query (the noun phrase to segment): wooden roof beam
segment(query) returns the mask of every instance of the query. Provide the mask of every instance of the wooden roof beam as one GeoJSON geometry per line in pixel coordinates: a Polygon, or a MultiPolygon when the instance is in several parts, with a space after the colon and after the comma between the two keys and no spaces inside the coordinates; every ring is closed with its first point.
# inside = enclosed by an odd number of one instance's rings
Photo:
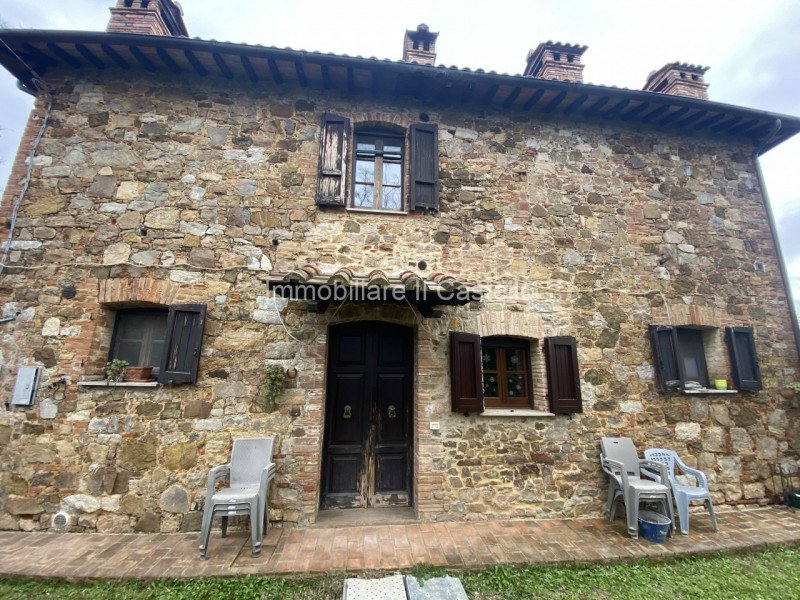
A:
{"type": "Polygon", "coordinates": [[[101,70],[105,68],[105,63],[97,56],[90,51],[85,45],[80,43],[76,43],[75,46],[76,50],[89,62],[94,65],[97,69],[101,70]]]}
{"type": "Polygon", "coordinates": [[[323,84],[323,88],[327,90],[333,88],[333,83],[330,76],[329,67],[326,63],[321,66],[321,73],[323,84]]]}
{"type": "Polygon", "coordinates": [[[268,65],[272,79],[276,84],[280,85],[284,83],[284,79],[278,68],[275,59],[268,59],[268,65]]]}
{"type": "Polygon", "coordinates": [[[702,118],[707,114],[708,110],[699,110],[699,111],[677,122],[675,126],[678,128],[682,128],[702,118]]]}
{"type": "Polygon", "coordinates": [[[129,50],[136,60],[149,72],[155,72],[157,68],[143,53],[137,46],[129,45],[129,50]]]}
{"type": "MultiPolygon", "coordinates": [[[[53,58],[49,55],[43,52],[37,48],[26,42],[21,45],[21,47],[24,51],[31,56],[34,61],[45,67],[53,67],[58,65],[58,61],[53,58]]],[[[2,49],[6,50],[4,46],[2,49]]]]}
{"type": "Polygon", "coordinates": [[[602,113],[602,117],[605,119],[615,118],[629,105],[630,101],[629,99],[624,99],[619,102],[610,109],[604,113],[602,113]]]}
{"type": "Polygon", "coordinates": [[[699,131],[708,127],[715,124],[721,120],[726,116],[723,112],[712,117],[710,117],[694,125],[695,130],[699,131]]]}
{"type": "Polygon", "coordinates": [[[251,62],[247,56],[241,54],[240,59],[241,65],[251,82],[255,84],[259,82],[259,77],[256,72],[251,62]]]}
{"type": "Polygon", "coordinates": [[[669,114],[659,121],[658,124],[661,126],[665,126],[682,117],[689,111],[689,107],[683,107],[669,114]]]}
{"type": "Polygon", "coordinates": [[[483,96],[481,100],[482,104],[486,105],[490,104],[496,95],[499,89],[499,84],[495,84],[491,86],[483,96]]]}
{"type": "Polygon", "coordinates": [[[220,71],[225,78],[230,79],[234,79],[234,74],[229,67],[220,53],[212,52],[212,57],[214,61],[217,65],[220,71]]]}
{"type": "Polygon", "coordinates": [[[189,62],[197,73],[202,77],[208,76],[208,71],[203,64],[199,61],[194,53],[190,50],[183,50],[188,62],[189,62]]]}
{"type": "Polygon", "coordinates": [[[301,87],[308,87],[308,79],[305,73],[303,65],[299,62],[295,62],[294,64],[297,77],[299,83],[301,87]]]}
{"type": "Polygon", "coordinates": [[[650,101],[645,101],[640,104],[622,115],[621,118],[622,121],[628,121],[638,116],[642,112],[646,110],[650,105],[650,101]]]}
{"type": "Polygon", "coordinates": [[[596,101],[584,112],[584,116],[591,116],[595,115],[607,104],[610,99],[609,97],[603,96],[596,101]]]}
{"type": "Polygon", "coordinates": [[[728,135],[737,135],[746,130],[751,128],[759,122],[759,119],[754,118],[747,121],[728,130],[728,135]]]}
{"type": "Polygon", "coordinates": [[[538,89],[533,93],[523,106],[523,110],[528,111],[532,109],[540,100],[544,94],[544,89],[538,89]]]}
{"type": "Polygon", "coordinates": [[[645,115],[639,121],[643,123],[648,123],[659,117],[669,110],[670,106],[669,104],[664,104],[645,115]]]}
{"type": "Polygon", "coordinates": [[[581,94],[566,107],[563,111],[565,115],[570,115],[577,111],[586,101],[588,98],[588,94],[581,94]]]}
{"type": "Polygon", "coordinates": [[[733,127],[741,121],[743,117],[735,117],[712,127],[711,130],[714,133],[719,133],[729,129],[733,127]]]}
{"type": "Polygon", "coordinates": [[[172,73],[176,74],[180,74],[183,70],[174,60],[166,50],[162,48],[158,48],[157,53],[160,59],[167,67],[172,73]]]}
{"type": "Polygon", "coordinates": [[[112,47],[107,44],[102,44],[101,47],[102,51],[120,68],[124,70],[128,70],[130,68],[130,64],[117,52],[112,47]]]}
{"type": "Polygon", "coordinates": [[[507,110],[511,107],[519,96],[522,90],[523,89],[517,85],[503,102],[503,108],[507,110]]]}
{"type": "Polygon", "coordinates": [[[57,59],[71,67],[76,69],[81,67],[81,62],[76,59],[55,43],[48,42],[47,45],[48,50],[57,57],[57,59]]]}
{"type": "Polygon", "coordinates": [[[549,101],[544,107],[542,112],[549,113],[556,109],[563,101],[566,96],[566,92],[562,91],[549,101]]]}

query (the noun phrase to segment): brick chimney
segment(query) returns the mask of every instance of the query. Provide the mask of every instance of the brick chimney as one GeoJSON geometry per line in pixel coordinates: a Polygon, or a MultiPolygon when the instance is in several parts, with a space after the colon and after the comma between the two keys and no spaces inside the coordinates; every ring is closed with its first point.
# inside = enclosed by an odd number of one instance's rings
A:
{"type": "Polygon", "coordinates": [[[402,62],[434,66],[436,57],[435,46],[438,32],[431,32],[426,24],[419,24],[416,30],[407,30],[404,37],[403,54],[402,62]]]}
{"type": "Polygon", "coordinates": [[[116,7],[110,8],[111,18],[107,27],[107,32],[184,37],[189,37],[183,19],[183,12],[178,2],[171,0],[117,0],[116,7]]]}
{"type": "Polygon", "coordinates": [[[676,62],[668,64],[656,71],[651,72],[642,90],[708,100],[708,84],[704,82],[703,76],[709,67],[676,62]]]}
{"type": "Polygon", "coordinates": [[[527,64],[523,75],[536,78],[566,81],[583,83],[582,73],[584,66],[580,61],[582,55],[589,47],[576,44],[563,44],[559,42],[549,41],[538,45],[536,49],[529,51],[527,58],[527,64]]]}

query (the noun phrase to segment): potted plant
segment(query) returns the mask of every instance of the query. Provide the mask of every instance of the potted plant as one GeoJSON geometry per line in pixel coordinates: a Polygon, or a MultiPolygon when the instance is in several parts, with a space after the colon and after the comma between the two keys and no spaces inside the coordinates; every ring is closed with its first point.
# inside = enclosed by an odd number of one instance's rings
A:
{"type": "Polygon", "coordinates": [[[146,382],[151,380],[153,368],[152,366],[126,366],[124,369],[124,380],[130,382],[146,382]]]}
{"type": "Polygon", "coordinates": [[[105,372],[107,380],[113,382],[119,382],[123,380],[125,368],[129,365],[128,361],[121,359],[114,359],[111,361],[106,363],[105,372]]]}

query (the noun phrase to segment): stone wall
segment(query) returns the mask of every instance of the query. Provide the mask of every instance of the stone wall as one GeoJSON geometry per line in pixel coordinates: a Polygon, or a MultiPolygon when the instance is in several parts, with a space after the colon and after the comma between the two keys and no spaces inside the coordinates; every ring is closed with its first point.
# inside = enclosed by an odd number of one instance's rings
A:
{"type": "MultiPolygon", "coordinates": [[[[747,144],[628,128],[614,122],[554,122],[514,113],[485,115],[377,98],[354,100],[307,91],[270,91],[208,81],[117,80],[107,76],[103,83],[62,81],[35,163],[33,183],[21,208],[8,269],[0,281],[2,315],[16,318],[0,325],[0,390],[8,400],[19,365],[45,368],[35,407],[0,412],[0,528],[45,529],[59,508],[76,514],[75,531],[171,531],[196,529],[208,468],[227,461],[232,438],[276,434],[278,473],[271,500],[273,519],[304,524],[314,520],[319,499],[327,326],[359,318],[385,320],[415,326],[415,504],[421,519],[479,519],[509,516],[564,517],[601,514],[606,485],[597,460],[602,435],[631,435],[638,447],[669,446],[708,473],[718,503],[767,502],[772,494],[772,466],[781,459],[795,463],[800,449],[797,400],[783,388],[797,378],[797,358],[777,262],[747,144]],[[406,128],[425,112],[439,125],[441,209],[438,215],[390,215],[315,208],[319,126],[323,111],[346,115],[355,122],[392,123],[406,128]],[[547,335],[577,336],[585,412],[573,416],[471,417],[450,413],[448,331],[520,335],[539,343],[547,335]],[[106,358],[115,308],[143,302],[203,302],[209,306],[198,383],[154,388],[95,388],[77,382],[99,378],[106,358]],[[265,278],[307,263],[335,268],[413,270],[420,261],[485,291],[480,305],[446,309],[442,319],[423,319],[406,307],[349,305],[315,316],[302,304],[270,297],[265,278]],[[647,325],[670,323],[708,326],[712,342],[726,324],[754,326],[765,390],[755,394],[695,397],[656,391],[647,325]],[[264,365],[294,366],[299,373],[272,412],[259,412],[253,402],[264,365]],[[72,300],[60,296],[66,283],[78,288],[72,300]]],[[[540,368],[533,373],[538,409],[544,405],[546,385],[540,368]]],[[[730,376],[721,341],[709,362],[730,376]]]]}

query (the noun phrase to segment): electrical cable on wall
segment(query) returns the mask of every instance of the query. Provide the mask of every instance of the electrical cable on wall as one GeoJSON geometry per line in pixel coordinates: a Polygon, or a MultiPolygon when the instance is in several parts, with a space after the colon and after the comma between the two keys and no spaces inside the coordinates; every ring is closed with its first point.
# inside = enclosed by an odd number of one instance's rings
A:
{"type": "Polygon", "coordinates": [[[13,51],[1,37],[0,41],[33,75],[32,83],[37,90],[45,92],[48,96],[48,101],[41,125],[32,145],[28,158],[28,162],[26,174],[22,187],[12,209],[7,238],[3,248],[3,252],[0,258],[0,274],[3,273],[10,251],[19,208],[30,184],[34,162],[35,152],[45,132],[52,106],[52,95],[50,88],[34,69],[27,64],[17,53],[13,51]]]}

